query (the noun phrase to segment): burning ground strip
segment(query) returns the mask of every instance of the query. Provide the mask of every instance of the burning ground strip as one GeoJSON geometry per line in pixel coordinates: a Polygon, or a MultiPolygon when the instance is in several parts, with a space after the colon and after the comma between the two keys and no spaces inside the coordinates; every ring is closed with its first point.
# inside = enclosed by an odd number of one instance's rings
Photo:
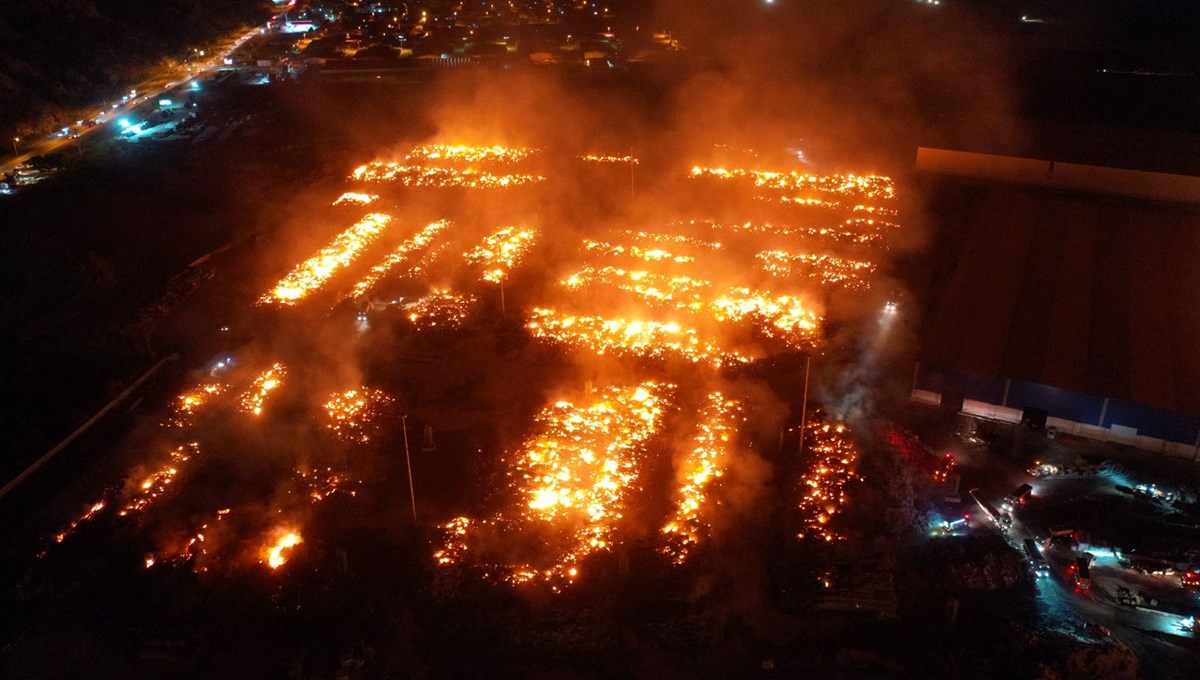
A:
{"type": "MultiPolygon", "coordinates": [[[[580,580],[591,558],[631,539],[629,509],[660,501],[663,514],[639,519],[669,563],[682,564],[718,538],[722,484],[738,457],[736,450],[747,413],[761,406],[765,389],[751,399],[714,386],[715,380],[780,355],[820,351],[827,340],[826,308],[837,294],[867,295],[895,231],[895,188],[886,177],[700,167],[677,178],[684,183],[711,183],[730,193],[729,210],[746,205],[747,216],[722,220],[673,213],[637,226],[625,216],[599,227],[589,221],[558,229],[542,228],[537,200],[522,208],[474,215],[477,203],[432,221],[381,209],[400,191],[412,202],[446,187],[475,196],[520,194],[493,190],[520,185],[554,198],[555,177],[535,164],[553,154],[545,149],[424,143],[398,160],[368,163],[353,171],[351,180],[373,191],[348,190],[325,209],[341,215],[368,205],[374,210],[327,240],[258,299],[259,314],[270,323],[273,309],[297,307],[308,297],[331,301],[295,318],[320,336],[353,346],[426,347],[432,375],[451,363],[473,360],[456,354],[456,336],[495,334],[498,328],[538,349],[510,351],[505,360],[521,363],[547,356],[565,367],[608,366],[622,376],[599,389],[571,391],[569,374],[544,388],[565,396],[538,409],[523,441],[495,441],[504,469],[503,481],[460,516],[440,523],[446,537],[433,551],[437,566],[481,570],[488,579],[520,586],[539,583],[557,593],[580,580]],[[341,306],[357,306],[361,320],[387,308],[381,333],[337,328],[341,306]],[[648,467],[668,461],[674,469],[669,489],[648,486],[648,467]],[[780,212],[769,220],[757,216],[762,202],[780,212]],[[663,436],[668,411],[683,424],[663,436]],[[673,414],[677,403],[698,404],[694,412],[673,414]],[[651,450],[675,454],[651,459],[651,450]]],[[[182,393],[162,423],[180,436],[156,454],[158,462],[132,476],[118,508],[149,523],[158,541],[146,564],[176,563],[204,572],[220,565],[255,565],[278,571],[316,542],[309,522],[330,497],[353,499],[371,490],[366,481],[378,447],[398,430],[396,377],[331,390],[330,366],[363,377],[351,351],[326,365],[300,355],[264,363],[238,383],[224,378],[207,380],[182,393]],[[221,465],[254,481],[243,489],[216,489],[183,504],[189,510],[147,521],[151,509],[172,503],[198,467],[208,484],[222,477],[221,465]],[[224,403],[221,420],[198,416],[213,403],[224,403]]],[[[843,424],[823,419],[807,424],[803,482],[795,507],[805,519],[801,539],[836,540],[830,521],[845,504],[845,485],[855,476],[857,453],[843,424]]],[[[640,159],[600,155],[573,158],[569,162],[634,168],[640,159]]]]}

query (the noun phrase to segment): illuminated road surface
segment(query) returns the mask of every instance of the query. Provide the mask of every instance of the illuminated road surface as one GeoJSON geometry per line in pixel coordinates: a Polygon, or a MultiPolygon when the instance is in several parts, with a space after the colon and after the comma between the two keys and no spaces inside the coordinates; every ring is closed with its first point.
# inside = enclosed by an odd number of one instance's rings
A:
{"type": "MultiPolygon", "coordinates": [[[[80,113],[84,120],[104,119],[95,127],[70,126],[71,135],[61,136],[58,131],[50,136],[20,142],[17,146],[19,153],[14,156],[9,156],[0,161],[0,175],[13,172],[16,167],[36,156],[43,156],[80,143],[91,133],[105,128],[122,116],[130,113],[138,106],[148,101],[155,101],[171,90],[215,72],[222,67],[224,58],[235,51],[256,34],[266,30],[264,24],[243,33],[232,36],[223,41],[213,57],[205,61],[186,64],[174,69],[167,69],[131,87],[129,91],[137,92],[137,96],[123,103],[117,102],[107,103],[87,113],[80,113]]],[[[291,7],[284,7],[271,18],[284,14],[291,7]]],[[[9,137],[4,148],[11,148],[13,142],[9,137]]]]}

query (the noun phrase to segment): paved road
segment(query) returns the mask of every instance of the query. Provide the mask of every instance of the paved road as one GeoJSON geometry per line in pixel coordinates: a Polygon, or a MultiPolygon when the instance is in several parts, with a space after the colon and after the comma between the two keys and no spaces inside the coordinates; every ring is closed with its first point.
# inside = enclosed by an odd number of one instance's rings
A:
{"type": "MultiPolygon", "coordinates": [[[[22,141],[17,146],[18,154],[0,158],[0,175],[12,172],[16,167],[36,156],[48,154],[69,148],[72,144],[81,143],[87,136],[106,128],[124,115],[130,114],[136,107],[148,101],[155,101],[162,96],[195,80],[213,74],[223,67],[225,57],[236,51],[249,39],[265,30],[266,24],[245,31],[240,31],[222,41],[207,61],[187,63],[172,69],[165,68],[129,89],[138,94],[125,102],[109,102],[80,115],[86,120],[100,120],[101,124],[94,127],[71,126],[71,135],[64,136],[59,133],[46,137],[22,141]]],[[[12,143],[10,138],[3,148],[12,149],[12,143]]],[[[275,16],[281,15],[289,8],[282,8],[275,16]]]]}

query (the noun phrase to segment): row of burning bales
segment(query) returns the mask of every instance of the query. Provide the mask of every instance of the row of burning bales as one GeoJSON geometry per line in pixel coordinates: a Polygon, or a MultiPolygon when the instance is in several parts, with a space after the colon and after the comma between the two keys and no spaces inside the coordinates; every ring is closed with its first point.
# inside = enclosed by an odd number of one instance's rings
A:
{"type": "MultiPolygon", "coordinates": [[[[522,312],[529,336],[576,353],[630,359],[640,368],[654,362],[690,365],[713,374],[785,351],[814,351],[822,338],[822,290],[867,291],[894,224],[894,187],[886,177],[695,167],[688,176],[698,182],[728,183],[749,189],[755,199],[801,210],[808,223],[678,221],[656,230],[616,229],[580,241],[548,299],[522,312]],[[712,272],[749,272],[732,283],[712,272]]],[[[540,409],[528,438],[505,455],[511,505],[481,517],[458,517],[443,525],[445,539],[432,555],[439,566],[470,565],[508,583],[542,582],[556,592],[579,579],[584,559],[620,543],[623,515],[639,490],[648,452],[674,405],[686,399],[700,404],[675,464],[671,509],[660,528],[660,549],[673,563],[682,564],[712,535],[722,479],[738,456],[739,434],[751,405],[716,388],[693,396],[646,370],[645,379],[575,392],[540,409]],[[538,553],[516,563],[487,549],[512,537],[537,536],[538,553]]],[[[480,310],[481,290],[502,286],[526,263],[544,235],[537,226],[505,225],[466,243],[449,220],[439,220],[407,231],[387,211],[368,212],[260,297],[259,305],[284,308],[303,304],[342,281],[334,301],[377,299],[387,287],[401,281],[425,292],[395,301],[416,329],[455,329],[480,310]],[[471,273],[468,284],[432,285],[449,261],[471,273]],[[394,245],[373,264],[361,261],[388,241],[394,245]],[[347,275],[366,270],[349,284],[347,275]]],[[[168,498],[206,452],[190,435],[201,412],[224,400],[243,418],[261,418],[288,380],[288,366],[277,363],[264,367],[238,389],[218,371],[177,398],[162,426],[178,441],[149,472],[93,505],[53,539],[60,543],[84,523],[113,507],[118,515],[143,515],[168,498]]],[[[406,187],[495,191],[538,185],[546,178],[521,169],[539,150],[426,144],[415,148],[400,162],[374,162],[355,169],[350,178],[360,185],[333,204],[367,210],[379,200],[375,187],[394,182],[406,187]]],[[[858,454],[845,426],[818,415],[806,424],[802,475],[795,504],[802,521],[801,540],[837,541],[831,522],[846,502],[846,485],[855,478],[858,454]]],[[[394,397],[368,387],[354,386],[328,396],[319,426],[349,446],[372,446],[382,421],[394,416],[394,397]]],[[[208,553],[209,535],[229,524],[235,509],[219,508],[146,556],[146,566],[186,562],[203,571],[218,560],[208,553]]],[[[279,569],[303,538],[302,520],[285,518],[237,544],[254,546],[229,559],[279,569]]],[[[355,495],[362,482],[335,467],[294,468],[293,490],[316,504],[335,494],[355,495]]],[[[616,166],[638,164],[629,156],[585,155],[577,162],[616,166]]]]}

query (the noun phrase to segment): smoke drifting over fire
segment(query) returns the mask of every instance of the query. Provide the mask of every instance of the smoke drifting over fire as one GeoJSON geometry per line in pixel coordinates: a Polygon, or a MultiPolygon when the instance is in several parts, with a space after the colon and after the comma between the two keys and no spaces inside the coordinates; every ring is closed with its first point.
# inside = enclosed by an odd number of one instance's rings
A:
{"type": "MultiPolygon", "coordinates": [[[[371,152],[338,169],[340,179],[272,239],[259,290],[249,296],[258,339],[232,351],[232,364],[208,367],[165,415],[151,458],[110,501],[144,528],[149,567],[188,562],[197,570],[249,565],[280,570],[314,544],[305,527],[327,502],[370,494],[395,498],[408,494],[402,455],[424,457],[425,426],[480,444],[468,464],[454,457],[456,488],[417,491],[420,522],[441,527],[429,554],[443,568],[476,568],[499,581],[563,589],[585,576],[587,559],[636,539],[652,541],[668,562],[683,564],[760,508],[773,478],[801,478],[787,510],[801,515],[802,537],[828,541],[857,459],[851,428],[869,423],[886,366],[905,346],[903,323],[882,310],[887,300],[905,297],[889,274],[894,257],[920,245],[920,216],[892,174],[904,161],[882,142],[924,126],[912,103],[925,94],[924,70],[890,88],[853,89],[858,69],[887,74],[911,57],[894,42],[904,25],[874,3],[822,4],[822,14],[785,35],[764,30],[771,18],[681,26],[680,35],[696,35],[699,67],[666,89],[522,73],[450,75],[429,87],[418,135],[373,139],[371,152]],[[802,393],[778,389],[773,361],[812,362],[811,398],[829,415],[810,419],[806,455],[786,459],[797,470],[777,470],[764,444],[798,421],[802,393]]],[[[983,97],[1001,99],[973,81],[961,91],[942,81],[932,94],[958,105],[983,97]]],[[[913,57],[939,61],[963,47],[947,35],[945,51],[913,57]]],[[[668,1],[661,16],[676,19],[687,14],[668,1]]],[[[973,63],[992,69],[986,47],[973,63]]]]}

